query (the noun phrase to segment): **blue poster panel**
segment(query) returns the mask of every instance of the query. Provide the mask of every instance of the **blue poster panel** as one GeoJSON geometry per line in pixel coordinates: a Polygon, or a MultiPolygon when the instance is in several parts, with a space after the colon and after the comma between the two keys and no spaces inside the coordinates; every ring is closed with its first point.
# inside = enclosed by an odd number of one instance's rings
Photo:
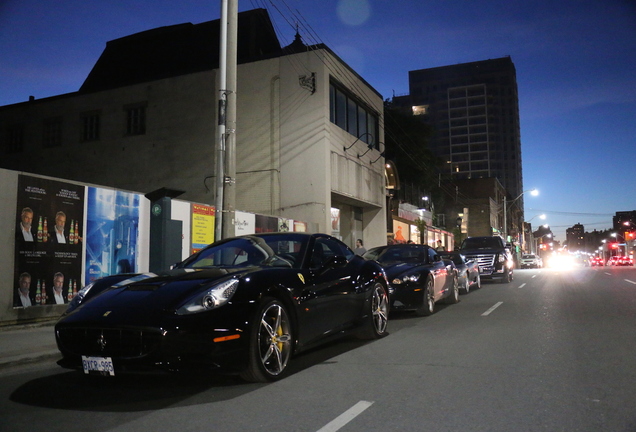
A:
{"type": "Polygon", "coordinates": [[[137,255],[139,228],[139,210],[141,195],[128,192],[102,188],[89,187],[87,191],[86,251],[86,262],[85,285],[103,276],[122,273],[135,273],[138,267],[137,255]]]}
{"type": "Polygon", "coordinates": [[[14,307],[26,308],[48,304],[65,304],[78,292],[82,270],[83,217],[85,187],[54,180],[19,174],[18,183],[14,275],[14,307]]]}

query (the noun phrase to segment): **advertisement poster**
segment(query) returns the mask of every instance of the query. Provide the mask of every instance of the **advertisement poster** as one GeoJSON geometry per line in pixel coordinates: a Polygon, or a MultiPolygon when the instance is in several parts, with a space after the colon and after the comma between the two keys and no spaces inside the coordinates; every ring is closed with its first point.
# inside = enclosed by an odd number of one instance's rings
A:
{"type": "Polygon", "coordinates": [[[24,175],[19,175],[18,183],[14,276],[14,307],[33,307],[48,304],[63,304],[68,302],[81,286],[84,207],[84,186],[24,175]]]}
{"type": "Polygon", "coordinates": [[[191,253],[195,253],[214,242],[215,224],[215,207],[199,204],[192,204],[192,242],[191,240],[192,248],[191,253]]]}
{"type": "Polygon", "coordinates": [[[256,216],[252,213],[248,213],[239,211],[235,211],[235,235],[237,236],[253,234],[255,233],[256,216]]]}
{"type": "Polygon", "coordinates": [[[259,233],[276,232],[279,230],[279,223],[278,218],[275,217],[256,214],[255,217],[255,233],[259,233]]]}
{"type": "Polygon", "coordinates": [[[85,285],[101,277],[114,274],[136,272],[138,267],[137,259],[139,236],[139,208],[142,195],[112,189],[89,187],[87,193],[86,250],[86,262],[87,268],[85,278],[85,285]]]}

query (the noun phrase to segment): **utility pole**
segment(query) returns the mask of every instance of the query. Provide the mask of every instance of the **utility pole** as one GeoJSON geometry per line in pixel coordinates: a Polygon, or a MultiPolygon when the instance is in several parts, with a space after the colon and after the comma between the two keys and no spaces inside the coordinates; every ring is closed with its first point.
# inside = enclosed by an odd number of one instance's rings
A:
{"type": "Polygon", "coordinates": [[[224,212],[222,232],[222,238],[227,238],[235,236],[235,216],[236,194],[236,140],[237,102],[237,44],[238,22],[238,0],[228,0],[228,34],[227,57],[227,80],[226,78],[227,92],[226,133],[226,148],[225,171],[226,178],[224,196],[224,212]]]}
{"type": "Polygon", "coordinates": [[[234,136],[236,120],[236,76],[237,28],[238,0],[221,0],[221,7],[219,61],[219,73],[218,126],[216,146],[216,193],[215,206],[216,210],[215,231],[215,241],[235,235],[233,230],[234,220],[235,192],[234,186],[235,180],[235,141],[234,136]],[[227,126],[230,121],[229,133],[227,126]],[[230,170],[225,170],[228,165],[230,170]]]}

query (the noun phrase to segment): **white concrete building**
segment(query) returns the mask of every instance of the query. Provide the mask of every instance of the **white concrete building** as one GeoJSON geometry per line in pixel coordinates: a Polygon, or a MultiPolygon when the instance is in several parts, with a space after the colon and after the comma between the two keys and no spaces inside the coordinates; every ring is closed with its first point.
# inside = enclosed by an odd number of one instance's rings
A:
{"type": "MultiPolygon", "coordinates": [[[[0,107],[0,167],[146,193],[164,187],[184,191],[179,199],[214,204],[215,140],[217,134],[218,20],[195,25],[185,24],[155,29],[111,41],[78,92],[0,107]]],[[[239,14],[237,109],[236,140],[237,144],[236,209],[306,221],[312,230],[334,234],[353,247],[356,238],[363,238],[368,247],[386,243],[387,220],[383,152],[383,97],[324,45],[304,46],[299,38],[290,46],[281,48],[266,11],[259,9],[239,14]]]]}

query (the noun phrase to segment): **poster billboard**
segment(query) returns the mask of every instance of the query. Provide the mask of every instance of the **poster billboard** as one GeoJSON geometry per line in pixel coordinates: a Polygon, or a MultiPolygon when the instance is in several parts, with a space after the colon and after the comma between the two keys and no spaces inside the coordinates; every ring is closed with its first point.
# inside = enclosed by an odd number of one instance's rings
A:
{"type": "Polygon", "coordinates": [[[86,264],[85,285],[103,276],[122,273],[138,272],[139,218],[142,195],[113,189],[89,187],[87,191],[86,251],[86,264]]]}
{"type": "Polygon", "coordinates": [[[191,254],[195,253],[214,242],[215,228],[215,207],[199,204],[192,204],[192,208],[191,243],[192,247],[191,254]]]}
{"type": "Polygon", "coordinates": [[[25,175],[18,175],[18,183],[14,275],[14,307],[31,307],[49,304],[63,304],[68,302],[81,286],[84,219],[84,203],[85,187],[55,180],[25,175]]]}

